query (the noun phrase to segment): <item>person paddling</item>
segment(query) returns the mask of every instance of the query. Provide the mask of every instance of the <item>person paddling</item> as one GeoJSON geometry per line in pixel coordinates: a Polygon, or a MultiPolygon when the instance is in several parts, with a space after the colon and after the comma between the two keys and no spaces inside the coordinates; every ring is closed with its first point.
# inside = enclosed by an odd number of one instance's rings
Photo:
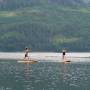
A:
{"type": "Polygon", "coordinates": [[[65,61],[66,50],[64,48],[62,51],[62,60],[65,61]]]}
{"type": "Polygon", "coordinates": [[[29,55],[28,57],[29,50],[26,46],[25,51],[25,55],[24,60],[29,60],[29,55]]]}

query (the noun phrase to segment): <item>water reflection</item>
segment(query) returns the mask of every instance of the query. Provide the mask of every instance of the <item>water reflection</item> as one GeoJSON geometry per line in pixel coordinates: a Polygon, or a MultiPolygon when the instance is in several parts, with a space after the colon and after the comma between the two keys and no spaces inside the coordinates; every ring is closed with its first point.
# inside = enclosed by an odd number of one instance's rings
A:
{"type": "Polygon", "coordinates": [[[75,89],[80,90],[89,90],[90,88],[89,84],[90,80],[89,82],[90,78],[90,76],[89,78],[90,74],[89,76],[90,70],[87,69],[90,67],[90,66],[86,64],[62,64],[61,66],[62,80],[63,84],[63,88],[65,88],[67,90],[67,89],[72,90],[72,89],[75,90],[75,89]]]}
{"type": "Polygon", "coordinates": [[[27,63],[25,64],[24,65],[24,73],[25,81],[29,81],[30,74],[30,70],[29,65],[31,64],[27,63]]]}
{"type": "Polygon", "coordinates": [[[32,90],[33,86],[32,88],[31,82],[32,83],[30,79],[30,64],[29,63],[25,63],[24,66],[24,86],[25,90],[32,90]]]}
{"type": "Polygon", "coordinates": [[[17,90],[32,90],[33,86],[31,78],[33,78],[29,75],[32,73],[29,73],[33,70],[30,70],[31,65],[29,63],[25,63],[23,64],[17,64],[16,66],[15,75],[16,79],[15,79],[17,83],[18,84],[15,84],[19,87],[15,89],[17,90]],[[18,86],[18,85],[19,85],[20,86],[18,86]]]}
{"type": "Polygon", "coordinates": [[[69,84],[68,79],[69,81],[70,76],[69,67],[67,64],[62,64],[61,67],[62,76],[63,80],[64,83],[69,84]]]}

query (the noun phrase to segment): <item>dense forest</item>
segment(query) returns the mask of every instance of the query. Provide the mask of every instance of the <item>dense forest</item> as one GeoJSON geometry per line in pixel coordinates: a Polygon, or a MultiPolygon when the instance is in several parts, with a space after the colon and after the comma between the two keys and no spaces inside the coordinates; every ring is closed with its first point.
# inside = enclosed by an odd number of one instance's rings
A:
{"type": "Polygon", "coordinates": [[[23,50],[26,46],[30,48],[31,48],[32,51],[55,51],[59,52],[60,51],[64,48],[68,50],[69,51],[90,51],[90,0],[0,0],[0,51],[23,51],[23,50]]]}

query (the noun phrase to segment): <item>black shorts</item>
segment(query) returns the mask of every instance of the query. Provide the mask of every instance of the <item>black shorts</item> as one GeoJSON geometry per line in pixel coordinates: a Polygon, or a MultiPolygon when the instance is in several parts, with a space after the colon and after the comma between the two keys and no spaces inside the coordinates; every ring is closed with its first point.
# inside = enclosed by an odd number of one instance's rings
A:
{"type": "Polygon", "coordinates": [[[25,54],[25,57],[28,57],[28,54],[25,54]]]}
{"type": "Polygon", "coordinates": [[[63,52],[63,55],[65,55],[65,52],[63,52]]]}

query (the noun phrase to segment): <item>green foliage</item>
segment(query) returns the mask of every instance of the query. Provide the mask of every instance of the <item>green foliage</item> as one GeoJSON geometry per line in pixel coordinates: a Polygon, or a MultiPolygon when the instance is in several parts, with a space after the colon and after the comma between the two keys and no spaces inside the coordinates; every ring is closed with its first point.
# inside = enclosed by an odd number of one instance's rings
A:
{"type": "Polygon", "coordinates": [[[60,49],[65,48],[71,51],[90,51],[90,11],[89,6],[88,8],[89,2],[88,0],[88,6],[87,4],[86,2],[82,2],[84,0],[65,0],[65,2],[64,4],[63,2],[64,0],[8,0],[2,0],[2,2],[0,2],[0,10],[1,8],[0,15],[0,50],[3,51],[23,51],[24,47],[27,46],[31,48],[33,52],[34,51],[57,51],[60,49]],[[77,2],[78,1],[79,1],[81,2],[77,2]]]}

